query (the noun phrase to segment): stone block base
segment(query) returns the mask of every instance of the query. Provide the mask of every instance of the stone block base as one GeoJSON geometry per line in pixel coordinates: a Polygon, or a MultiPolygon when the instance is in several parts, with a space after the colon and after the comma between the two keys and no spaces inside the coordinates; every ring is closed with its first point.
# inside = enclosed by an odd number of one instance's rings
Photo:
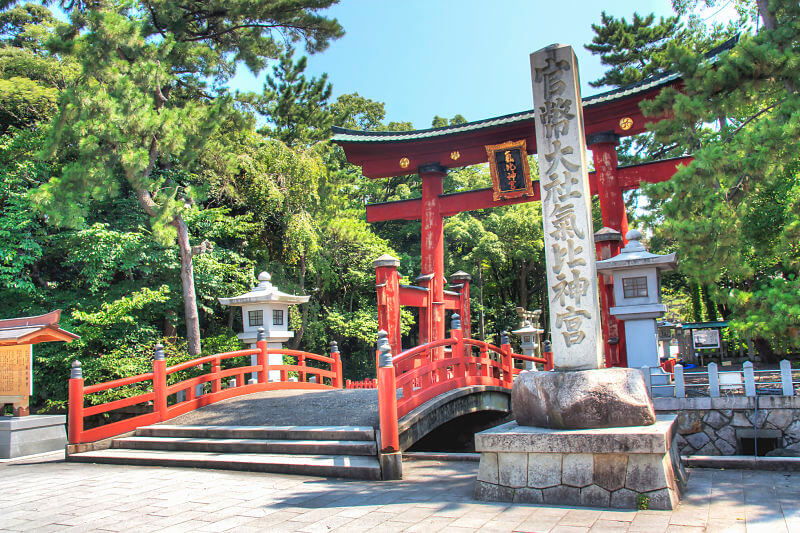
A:
{"type": "Polygon", "coordinates": [[[476,450],[482,453],[475,490],[476,500],[635,509],[647,499],[647,509],[672,509],[676,507],[687,479],[673,436],[676,428],[674,415],[660,415],[655,424],[648,426],[578,430],[558,430],[535,427],[520,426],[514,421],[475,435],[476,450]]]}
{"type": "Polygon", "coordinates": [[[65,429],[66,417],[62,415],[34,415],[21,417],[10,417],[6,416],[0,417],[0,459],[7,459],[55,451],[63,450],[67,442],[65,429]]]}

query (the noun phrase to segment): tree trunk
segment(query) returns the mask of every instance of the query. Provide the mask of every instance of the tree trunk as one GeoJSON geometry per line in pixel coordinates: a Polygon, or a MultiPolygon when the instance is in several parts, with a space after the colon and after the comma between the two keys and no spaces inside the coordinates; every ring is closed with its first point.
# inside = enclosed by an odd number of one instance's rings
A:
{"type": "Polygon", "coordinates": [[[777,28],[777,19],[774,14],[769,12],[769,8],[770,0],[757,0],[756,4],[760,15],[764,22],[764,29],[773,30],[777,28]]]}
{"type": "Polygon", "coordinates": [[[193,273],[193,251],[189,239],[188,227],[181,217],[177,217],[171,224],[177,229],[177,238],[180,250],[181,264],[181,269],[180,273],[184,306],[188,351],[190,355],[198,355],[201,351],[201,341],[198,312],[193,273]]]}
{"type": "Polygon", "coordinates": [[[528,304],[528,297],[527,276],[529,271],[529,267],[523,259],[523,265],[517,269],[518,277],[517,279],[518,283],[518,298],[519,306],[527,310],[528,304]]]}
{"type": "MultiPolygon", "coordinates": [[[[304,334],[305,327],[307,322],[308,310],[309,304],[304,304],[301,313],[301,326],[295,336],[290,343],[290,349],[296,350],[299,346],[304,334]]],[[[304,294],[305,279],[306,271],[306,261],[305,256],[301,256],[300,261],[300,274],[299,279],[300,289],[300,293],[304,294]]]]}
{"type": "Polygon", "coordinates": [[[760,337],[758,337],[752,340],[755,348],[763,363],[771,364],[775,364],[779,362],[778,357],[767,340],[760,337]]]}

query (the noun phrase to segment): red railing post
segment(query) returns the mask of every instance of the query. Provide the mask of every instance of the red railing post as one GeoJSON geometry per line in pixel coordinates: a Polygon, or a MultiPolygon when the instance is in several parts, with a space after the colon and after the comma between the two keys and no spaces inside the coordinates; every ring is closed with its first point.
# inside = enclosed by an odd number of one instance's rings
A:
{"type": "Polygon", "coordinates": [[[163,345],[157,344],[155,348],[153,364],[153,386],[154,398],[153,402],[154,408],[154,412],[158,413],[160,422],[168,419],[167,404],[167,391],[166,368],[165,353],[164,355],[163,345]]]}
{"type": "Polygon", "coordinates": [[[373,265],[376,270],[376,282],[378,313],[378,324],[380,329],[387,332],[389,343],[395,353],[402,352],[401,341],[400,320],[399,277],[397,269],[400,264],[399,260],[385,253],[374,261],[373,265]]]}
{"type": "Polygon", "coordinates": [[[506,330],[501,333],[501,358],[502,379],[507,387],[511,388],[513,384],[513,363],[511,355],[512,351],[511,350],[509,334],[506,330]]]}
{"type": "Polygon", "coordinates": [[[553,358],[553,354],[550,341],[546,340],[543,343],[543,356],[547,361],[544,366],[545,371],[553,370],[554,366],[553,358]]]}
{"type": "Polygon", "coordinates": [[[84,385],[81,363],[76,359],[71,366],[69,385],[68,422],[68,439],[70,444],[75,444],[80,443],[83,431],[84,385]]]}
{"type": "MultiPolygon", "coordinates": [[[[306,367],[306,362],[305,357],[304,355],[298,355],[298,366],[302,368],[306,367]]],[[[305,382],[306,380],[306,373],[304,370],[300,370],[299,372],[298,370],[298,381],[301,382],[305,382]]]]}
{"type": "Polygon", "coordinates": [[[480,375],[487,378],[490,377],[489,362],[488,352],[485,343],[480,345],[480,353],[479,357],[481,368],[480,375]]]}
{"type": "Polygon", "coordinates": [[[383,343],[381,347],[381,354],[379,359],[378,380],[379,413],[381,442],[381,451],[387,453],[400,451],[399,444],[399,434],[398,423],[396,382],[395,369],[393,365],[391,349],[388,343],[383,343]]]}
{"type": "Polygon", "coordinates": [[[330,342],[330,354],[334,361],[332,365],[332,369],[335,373],[335,377],[333,381],[333,386],[336,388],[343,388],[343,371],[341,359],[338,347],[338,345],[335,340],[330,342]]]}
{"type": "Polygon", "coordinates": [[[212,385],[212,393],[220,392],[221,388],[221,377],[218,375],[221,371],[221,360],[219,357],[215,357],[211,363],[212,385]]]}
{"type": "Polygon", "coordinates": [[[267,355],[267,344],[264,327],[260,327],[258,330],[257,339],[257,347],[260,351],[257,355],[257,365],[260,367],[257,374],[259,383],[267,383],[267,364],[268,360],[267,355]]]}

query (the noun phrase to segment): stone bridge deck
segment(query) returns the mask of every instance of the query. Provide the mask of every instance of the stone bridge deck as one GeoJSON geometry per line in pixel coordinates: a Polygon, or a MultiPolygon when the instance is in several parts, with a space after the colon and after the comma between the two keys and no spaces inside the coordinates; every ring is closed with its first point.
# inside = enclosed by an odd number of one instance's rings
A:
{"type": "Polygon", "coordinates": [[[288,391],[266,391],[228,399],[215,403],[164,422],[171,425],[219,425],[242,426],[371,426],[377,428],[379,424],[378,405],[378,396],[376,388],[355,390],[288,391]]]}

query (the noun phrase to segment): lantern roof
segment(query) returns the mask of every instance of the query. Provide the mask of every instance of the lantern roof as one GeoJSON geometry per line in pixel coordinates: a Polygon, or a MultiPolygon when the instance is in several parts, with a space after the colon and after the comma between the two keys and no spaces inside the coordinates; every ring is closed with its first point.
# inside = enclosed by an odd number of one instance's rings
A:
{"type": "Polygon", "coordinates": [[[217,298],[221,304],[231,306],[241,306],[250,304],[269,303],[280,303],[294,305],[305,303],[310,299],[310,295],[294,295],[285,293],[279,290],[271,284],[271,275],[266,272],[261,272],[258,277],[259,284],[249,292],[230,298],[217,298]]]}
{"type": "Polygon", "coordinates": [[[677,265],[676,253],[660,255],[648,252],[644,245],[640,241],[642,235],[640,231],[634,229],[629,231],[626,235],[626,239],[630,242],[617,255],[608,259],[596,262],[598,272],[608,272],[616,270],[624,270],[651,266],[664,270],[669,270],[674,269],[677,265]]]}

